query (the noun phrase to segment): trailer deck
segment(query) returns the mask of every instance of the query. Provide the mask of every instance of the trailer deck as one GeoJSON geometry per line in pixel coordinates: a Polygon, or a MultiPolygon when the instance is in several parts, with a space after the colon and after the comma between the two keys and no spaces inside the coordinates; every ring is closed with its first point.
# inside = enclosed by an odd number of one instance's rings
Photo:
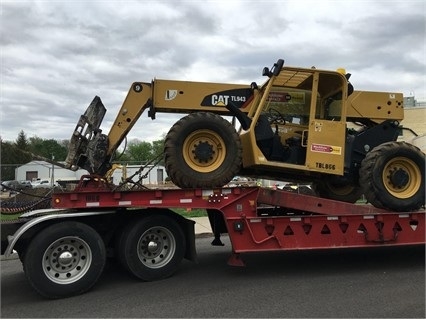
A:
{"type": "MultiPolygon", "coordinates": [[[[220,233],[228,233],[231,241],[234,254],[259,251],[317,249],[360,247],[372,247],[380,245],[413,245],[425,243],[425,212],[391,212],[368,205],[360,204],[353,204],[285,191],[259,187],[239,187],[212,189],[170,189],[123,191],[112,190],[108,185],[99,180],[83,179],[73,192],[54,194],[53,203],[54,208],[80,209],[143,208],[195,208],[207,210],[213,230],[218,238],[220,233]]],[[[241,264],[231,258],[230,264],[241,264]]]]}

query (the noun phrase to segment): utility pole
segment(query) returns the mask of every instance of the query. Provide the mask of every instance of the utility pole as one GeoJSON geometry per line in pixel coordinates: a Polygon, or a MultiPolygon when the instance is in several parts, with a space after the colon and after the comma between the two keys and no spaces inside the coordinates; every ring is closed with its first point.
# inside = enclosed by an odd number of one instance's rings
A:
{"type": "Polygon", "coordinates": [[[53,154],[52,155],[52,170],[51,183],[52,189],[54,186],[54,168],[55,166],[53,162],[55,158],[53,154]]]}

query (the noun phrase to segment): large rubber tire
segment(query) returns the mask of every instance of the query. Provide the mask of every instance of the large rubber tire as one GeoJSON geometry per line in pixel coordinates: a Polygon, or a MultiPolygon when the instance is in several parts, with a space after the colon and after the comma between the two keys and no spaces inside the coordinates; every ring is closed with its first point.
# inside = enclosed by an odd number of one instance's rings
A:
{"type": "Polygon", "coordinates": [[[175,184],[182,188],[206,188],[221,187],[229,182],[239,172],[242,161],[242,146],[238,135],[235,129],[230,122],[218,115],[206,112],[195,112],[181,119],[171,128],[166,137],[165,142],[165,164],[168,175],[175,184]]]}
{"type": "Polygon", "coordinates": [[[120,262],[126,270],[138,278],[145,281],[152,281],[165,278],[170,276],[177,270],[179,265],[185,254],[186,242],[183,232],[177,223],[171,218],[160,215],[156,216],[152,215],[128,224],[122,231],[117,243],[118,257],[120,262]]]}
{"type": "Polygon", "coordinates": [[[313,182],[313,187],[317,194],[321,197],[329,199],[351,203],[354,203],[361,198],[362,194],[362,188],[354,183],[346,181],[344,178],[338,177],[324,177],[324,180],[313,182]]]}
{"type": "Polygon", "coordinates": [[[103,271],[106,259],[106,252],[104,242],[97,232],[89,226],[82,223],[71,221],[54,224],[40,231],[31,241],[25,253],[23,266],[27,278],[32,287],[43,296],[49,298],[62,298],[80,294],[89,290],[97,281],[103,271]]]}
{"type": "Polygon", "coordinates": [[[362,162],[360,172],[360,183],[364,188],[364,193],[367,201],[376,207],[402,212],[416,210],[422,207],[425,203],[425,154],[420,151],[417,147],[404,142],[388,142],[378,146],[369,152],[362,162]]]}

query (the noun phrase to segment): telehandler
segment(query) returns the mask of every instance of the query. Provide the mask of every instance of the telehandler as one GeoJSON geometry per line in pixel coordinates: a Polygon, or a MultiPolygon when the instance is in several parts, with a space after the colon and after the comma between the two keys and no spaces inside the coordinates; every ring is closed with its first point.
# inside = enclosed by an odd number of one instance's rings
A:
{"type": "Polygon", "coordinates": [[[355,203],[363,193],[368,202],[377,207],[401,212],[417,210],[425,204],[425,154],[416,147],[405,142],[396,142],[403,128],[400,123],[404,116],[403,95],[399,93],[385,92],[355,91],[349,80],[350,76],[343,68],[335,71],[284,66],[284,61],[280,59],[270,68],[264,67],[262,74],[268,78],[261,86],[254,82],[249,85],[182,81],[154,79],[150,82],[137,82],[133,83],[108,135],[102,133],[100,126],[106,110],[99,97],[95,97],[84,114],[80,118],[71,139],[66,165],[70,169],[84,168],[92,174],[104,176],[111,167],[116,151],[143,112],[147,109],[149,118],[155,119],[157,112],[178,113],[187,114],[172,126],[165,139],[164,152],[165,166],[169,177],[179,188],[216,188],[227,184],[234,176],[239,175],[280,180],[312,183],[319,196],[326,198],[355,203]],[[224,116],[231,116],[233,121],[228,121],[224,116]]]}

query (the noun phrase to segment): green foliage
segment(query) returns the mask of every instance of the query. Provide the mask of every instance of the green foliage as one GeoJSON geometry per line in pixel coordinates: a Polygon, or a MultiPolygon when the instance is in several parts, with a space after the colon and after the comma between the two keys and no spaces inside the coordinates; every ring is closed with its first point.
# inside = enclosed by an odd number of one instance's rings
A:
{"type": "MultiPolygon", "coordinates": [[[[163,139],[153,141],[152,144],[153,156],[155,157],[159,155],[162,155],[164,151],[164,145],[165,139],[163,136],[163,139]]],[[[162,156],[160,163],[158,164],[163,165],[164,165],[164,160],[162,156]]]]}
{"type": "Polygon", "coordinates": [[[30,153],[51,159],[53,155],[55,161],[64,161],[68,151],[67,152],[68,141],[65,140],[60,142],[53,139],[48,140],[35,137],[27,138],[25,133],[22,129],[19,133],[15,143],[13,143],[1,140],[0,158],[1,168],[1,180],[11,180],[15,179],[15,169],[19,166],[34,160],[30,153]]]}
{"type": "Polygon", "coordinates": [[[129,143],[125,152],[125,154],[126,154],[130,157],[131,161],[143,162],[147,162],[151,159],[152,155],[152,145],[148,142],[135,140],[129,143]]]}
{"type": "Polygon", "coordinates": [[[28,162],[32,160],[31,156],[19,149],[15,143],[5,142],[7,141],[1,141],[0,164],[1,162],[1,180],[11,180],[15,179],[15,170],[18,166],[28,162]]]}
{"type": "Polygon", "coordinates": [[[16,147],[21,150],[28,151],[29,145],[29,143],[27,139],[26,135],[23,130],[21,130],[18,135],[18,137],[16,141],[16,147]]]}
{"type": "Polygon", "coordinates": [[[62,144],[56,140],[52,139],[42,139],[38,137],[33,137],[28,140],[30,140],[29,147],[29,151],[37,155],[50,159],[52,159],[53,156],[55,161],[64,161],[67,155],[67,141],[62,141],[62,144]]]}
{"type": "MultiPolygon", "coordinates": [[[[157,140],[152,142],[152,143],[144,141],[134,140],[129,143],[126,149],[123,154],[117,161],[124,162],[146,163],[159,156],[157,155],[162,155],[164,146],[164,139],[160,139],[162,140],[157,140]]],[[[162,164],[162,162],[159,163],[162,164]]]]}
{"type": "Polygon", "coordinates": [[[16,164],[15,165],[13,160],[15,157],[14,153],[15,151],[12,143],[1,141],[1,179],[2,181],[7,180],[13,180],[15,175],[15,169],[17,165],[16,164]]]}
{"type": "MultiPolygon", "coordinates": [[[[64,140],[60,141],[52,139],[45,139],[35,136],[28,138],[22,129],[19,133],[15,143],[1,140],[1,147],[0,151],[1,159],[1,174],[0,178],[3,180],[11,180],[15,179],[15,169],[19,166],[34,160],[30,153],[49,159],[54,158],[55,161],[65,161],[68,151],[69,140],[64,140]]],[[[143,141],[135,140],[129,143],[125,151],[117,160],[122,163],[147,163],[163,153],[164,143],[164,138],[152,142],[152,143],[143,141]]],[[[163,164],[162,158],[159,164],[163,164]]]]}

